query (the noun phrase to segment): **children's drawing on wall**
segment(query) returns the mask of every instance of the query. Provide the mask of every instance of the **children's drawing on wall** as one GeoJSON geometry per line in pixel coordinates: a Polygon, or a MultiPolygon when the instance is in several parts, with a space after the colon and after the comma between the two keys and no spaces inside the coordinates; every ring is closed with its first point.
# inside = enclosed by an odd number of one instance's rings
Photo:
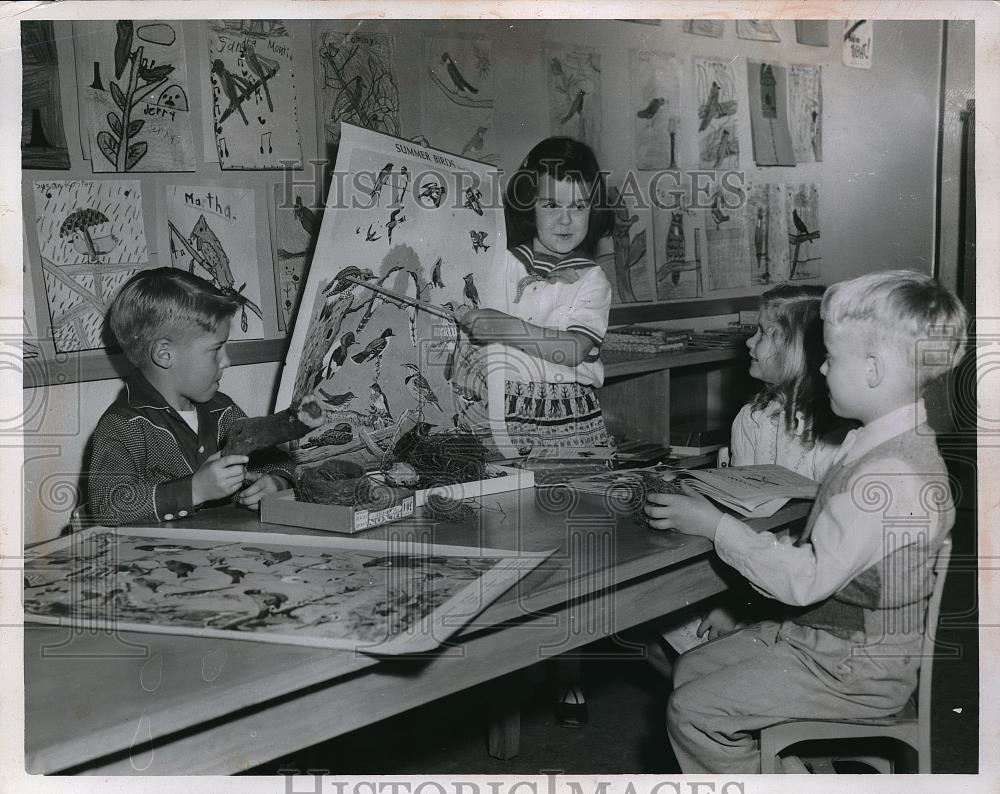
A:
{"type": "Polygon", "coordinates": [[[366,31],[342,32],[317,24],[314,28],[315,45],[318,57],[317,67],[321,70],[322,81],[320,91],[322,99],[323,127],[327,145],[336,145],[340,138],[340,121],[391,135],[400,135],[399,108],[399,92],[393,64],[393,39],[389,34],[366,31]]]}
{"type": "Polygon", "coordinates": [[[290,37],[282,20],[212,20],[207,22],[208,55],[214,122],[214,136],[221,169],[276,169],[286,167],[288,162],[301,163],[301,147],[297,105],[296,82],[290,37]]]}
{"type": "Polygon", "coordinates": [[[742,212],[734,197],[717,189],[712,196],[710,209],[702,212],[706,231],[707,253],[706,261],[708,289],[712,291],[748,287],[751,282],[751,274],[744,264],[746,251],[742,225],[742,212]]]}
{"type": "Polygon", "coordinates": [[[635,160],[637,168],[647,170],[679,168],[681,116],[681,60],[674,55],[653,51],[630,51],[631,111],[634,115],[635,145],[635,160]]]}
{"type": "Polygon", "coordinates": [[[548,88],[549,114],[549,127],[552,135],[566,135],[588,143],[599,153],[602,119],[601,74],[600,55],[591,49],[549,44],[545,48],[545,64],[548,88]]]}
{"type": "Polygon", "coordinates": [[[873,56],[873,20],[844,20],[843,25],[842,58],[843,65],[854,68],[871,69],[873,56]]]}
{"type": "Polygon", "coordinates": [[[650,267],[652,260],[648,244],[651,236],[650,211],[648,207],[640,206],[634,194],[622,195],[619,185],[608,184],[609,201],[615,210],[613,230],[611,236],[600,241],[596,261],[602,267],[613,289],[612,305],[652,301],[655,297],[650,267]]]}
{"type": "Polygon", "coordinates": [[[770,183],[748,185],[746,203],[741,209],[744,240],[744,258],[750,277],[750,283],[755,286],[779,283],[789,279],[788,252],[784,212],[784,197],[782,185],[770,183]]]}
{"type": "Polygon", "coordinates": [[[104,315],[116,292],[128,278],[148,265],[147,246],[143,223],[140,183],[136,180],[34,181],[36,229],[54,342],[57,352],[70,352],[104,347],[104,315]]]}
{"type": "Polygon", "coordinates": [[[795,20],[796,39],[797,43],[809,46],[825,47],[829,45],[829,26],[830,22],[827,20],[795,20]]]}
{"type": "Polygon", "coordinates": [[[106,20],[73,23],[83,152],[90,159],[93,173],[118,172],[194,171],[195,163],[189,104],[191,93],[187,71],[182,24],[178,21],[106,20]]]}
{"type": "Polygon", "coordinates": [[[61,107],[58,60],[52,20],[28,20],[21,23],[22,80],[22,118],[21,141],[22,168],[47,169],[68,169],[70,165],[61,107]]]}
{"type": "Polygon", "coordinates": [[[167,185],[166,204],[172,266],[185,269],[211,282],[220,290],[236,295],[241,304],[231,331],[230,340],[263,338],[263,328],[257,259],[255,201],[253,189],[167,185]]]}
{"type": "Polygon", "coordinates": [[[723,20],[701,19],[691,19],[683,21],[682,27],[684,32],[691,34],[714,38],[720,38],[723,36],[725,23],[723,20]]]}
{"type": "Polygon", "coordinates": [[[481,547],[471,556],[469,548],[357,538],[304,537],[275,539],[249,532],[132,528],[117,533],[99,528],[36,546],[25,561],[25,610],[33,622],[107,629],[134,630],[385,653],[408,653],[432,650],[543,561],[551,552],[515,552],[481,547]]]}
{"type": "Polygon", "coordinates": [[[653,256],[656,300],[664,301],[703,297],[703,254],[702,225],[698,213],[692,212],[682,205],[676,194],[670,195],[675,186],[661,181],[656,184],[653,212],[653,256]]]}
{"type": "Polygon", "coordinates": [[[789,279],[807,279],[821,277],[821,266],[819,196],[818,185],[810,183],[785,185],[785,194],[787,237],[789,246],[789,279]]]}
{"type": "Polygon", "coordinates": [[[37,358],[41,352],[39,345],[41,338],[42,328],[37,319],[34,288],[31,269],[26,266],[27,258],[22,269],[23,293],[23,329],[21,349],[22,359],[29,359],[37,358]]]}
{"type": "Polygon", "coordinates": [[[754,160],[758,166],[794,166],[796,161],[789,129],[786,68],[775,64],[748,60],[747,65],[749,105],[754,160]]]}
{"type": "Polygon", "coordinates": [[[820,66],[802,65],[793,65],[787,69],[788,85],[788,109],[789,125],[796,162],[822,162],[822,74],[820,66]]]}
{"type": "Polygon", "coordinates": [[[493,128],[493,112],[495,97],[495,82],[491,41],[486,40],[444,39],[426,38],[424,44],[424,61],[421,74],[421,132],[434,147],[496,165],[499,161],[498,147],[493,128]]]}
{"type": "Polygon", "coordinates": [[[772,22],[768,20],[736,20],[736,29],[737,37],[741,39],[768,42],[780,42],[780,38],[777,33],[772,22]]]}
{"type": "Polygon", "coordinates": [[[503,305],[504,224],[501,205],[483,195],[492,173],[490,166],[343,124],[336,171],[355,175],[332,185],[328,203],[336,202],[338,211],[325,214],[296,319],[277,399],[281,406],[315,392],[324,404],[324,423],[291,447],[297,464],[314,464],[336,455],[376,467],[402,434],[418,426],[433,432],[464,428],[496,439],[488,409],[502,410],[502,400],[491,402],[483,348],[473,348],[459,332],[452,313],[462,307],[503,305]],[[465,195],[453,195],[461,184],[465,195]]]}
{"type": "Polygon", "coordinates": [[[707,58],[694,58],[695,80],[695,89],[698,107],[697,117],[699,164],[702,168],[726,170],[739,168],[739,154],[738,129],[736,119],[737,106],[735,73],[730,60],[719,60],[707,58]]]}
{"type": "Polygon", "coordinates": [[[312,258],[322,219],[323,209],[318,200],[315,186],[285,183],[273,185],[274,215],[275,274],[277,297],[279,327],[286,332],[291,330],[302,286],[312,258]]]}

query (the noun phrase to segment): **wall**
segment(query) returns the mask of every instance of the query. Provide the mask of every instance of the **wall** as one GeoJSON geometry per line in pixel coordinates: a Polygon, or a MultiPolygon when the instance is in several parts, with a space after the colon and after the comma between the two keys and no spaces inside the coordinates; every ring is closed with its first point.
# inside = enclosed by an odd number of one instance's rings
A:
{"type": "MultiPolygon", "coordinates": [[[[619,172],[628,168],[632,150],[631,115],[628,106],[628,49],[652,48],[685,56],[704,55],[737,56],[736,72],[745,97],[745,57],[788,63],[823,63],[824,161],[788,169],[758,169],[753,167],[746,102],[740,108],[741,161],[750,180],[818,182],[820,186],[825,283],[880,267],[913,267],[930,270],[934,249],[934,214],[941,22],[875,22],[875,66],[869,71],[841,67],[837,48],[813,48],[795,44],[792,21],[775,22],[783,44],[738,41],[729,22],[723,40],[682,34],[679,21],[665,21],[658,27],[618,21],[460,21],[410,20],[373,23],[370,28],[395,34],[403,136],[420,134],[418,69],[423,36],[480,36],[493,40],[499,91],[494,130],[502,143],[502,168],[509,171],[546,132],[543,44],[548,40],[594,46],[602,55],[604,135],[601,151],[604,166],[619,172]]],[[[33,417],[26,425],[26,461],[22,477],[25,497],[25,538],[28,542],[55,536],[67,522],[86,442],[101,413],[119,391],[119,381],[109,380],[24,390],[33,417]]],[[[253,415],[270,410],[280,365],[271,363],[234,367],[226,373],[221,387],[253,415]]],[[[303,144],[318,152],[308,22],[292,22],[303,144]]],[[[89,167],[80,163],[75,82],[64,68],[62,93],[67,134],[75,167],[73,172],[24,172],[24,179],[90,177],[89,167]]],[[[157,252],[167,250],[165,232],[157,224],[161,186],[193,175],[143,175],[148,239],[157,252]]],[[[204,76],[201,24],[186,22],[190,74],[204,76]]],[[[227,182],[257,185],[259,206],[264,207],[263,187],[280,180],[274,172],[246,172],[224,178],[227,182]]],[[[57,23],[62,67],[73,63],[68,23],[57,23]]],[[[263,235],[259,251],[263,275],[270,269],[270,247],[263,235]]],[[[200,125],[195,125],[196,146],[202,147],[200,125]]],[[[831,23],[831,41],[835,41],[839,23],[831,23]]],[[[686,153],[687,162],[696,160],[694,149],[686,153]]],[[[961,53],[949,49],[949,55],[961,60],[961,53]]],[[[262,229],[268,221],[257,211],[262,229]]],[[[669,321],[668,304],[661,315],[669,321]]]]}

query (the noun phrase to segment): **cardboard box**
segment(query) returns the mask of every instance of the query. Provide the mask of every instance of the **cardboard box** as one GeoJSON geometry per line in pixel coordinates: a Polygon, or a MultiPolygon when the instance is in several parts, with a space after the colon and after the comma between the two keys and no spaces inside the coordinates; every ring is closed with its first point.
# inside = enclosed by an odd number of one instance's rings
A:
{"type": "Polygon", "coordinates": [[[293,490],[289,489],[264,497],[261,503],[260,518],[262,522],[290,525],[346,534],[351,534],[382,525],[414,515],[416,497],[412,490],[399,488],[391,489],[379,488],[382,493],[388,492],[392,499],[382,500],[379,504],[358,506],[317,504],[297,501],[293,490]]]}
{"type": "Polygon", "coordinates": [[[502,476],[492,477],[482,480],[424,489],[416,491],[416,503],[418,507],[424,505],[428,496],[432,494],[454,499],[462,499],[485,496],[493,494],[534,487],[535,483],[534,472],[526,470],[492,464],[487,464],[489,471],[498,473],[502,476]]]}

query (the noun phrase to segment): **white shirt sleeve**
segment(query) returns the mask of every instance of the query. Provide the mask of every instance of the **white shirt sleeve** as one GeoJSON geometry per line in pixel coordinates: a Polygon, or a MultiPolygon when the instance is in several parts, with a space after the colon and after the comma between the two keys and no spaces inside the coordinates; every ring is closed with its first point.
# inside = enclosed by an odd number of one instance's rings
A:
{"type": "Polygon", "coordinates": [[[759,443],[757,426],[752,417],[752,406],[748,402],[740,411],[732,424],[730,441],[731,455],[730,465],[737,466],[752,465],[755,461],[755,451],[759,443]]]}
{"type": "Polygon", "coordinates": [[[612,297],[612,288],[602,269],[595,266],[584,273],[581,278],[581,284],[571,304],[566,311],[560,313],[559,330],[577,331],[584,334],[593,341],[595,346],[600,346],[607,331],[609,313],[612,297]]]}
{"type": "MultiPolygon", "coordinates": [[[[761,592],[786,604],[801,606],[818,602],[838,591],[863,571],[901,545],[913,542],[914,528],[891,519],[926,515],[919,493],[929,480],[900,460],[878,460],[857,472],[849,489],[828,499],[824,510],[815,519],[810,541],[800,546],[781,542],[769,532],[757,532],[730,515],[723,516],[718,525],[715,541],[718,556],[743,575],[761,592]]],[[[932,535],[940,531],[941,516],[931,513],[929,529],[932,535]]]]}

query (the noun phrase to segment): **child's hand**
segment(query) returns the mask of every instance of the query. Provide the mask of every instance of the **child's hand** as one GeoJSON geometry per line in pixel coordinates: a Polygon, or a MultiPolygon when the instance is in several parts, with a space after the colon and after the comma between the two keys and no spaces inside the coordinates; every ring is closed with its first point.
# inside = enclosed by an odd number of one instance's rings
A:
{"type": "Polygon", "coordinates": [[[696,635],[700,638],[707,633],[708,639],[712,640],[729,633],[735,630],[738,624],[736,617],[727,608],[720,606],[714,608],[702,619],[697,628],[696,635]]]}
{"type": "Polygon", "coordinates": [[[247,471],[244,478],[249,484],[237,494],[237,503],[250,509],[259,509],[261,500],[264,495],[282,490],[288,487],[285,479],[272,475],[259,472],[247,471]]]}
{"type": "Polygon", "coordinates": [[[480,342],[487,342],[500,341],[505,331],[510,332],[511,316],[494,309],[486,308],[470,309],[461,314],[456,316],[456,320],[462,329],[473,339],[480,342]]]}
{"type": "Polygon", "coordinates": [[[656,529],[673,529],[688,534],[698,535],[714,541],[716,529],[723,513],[705,497],[694,490],[686,483],[682,483],[683,495],[667,493],[648,493],[644,512],[650,520],[650,526],[656,529]]]}
{"type": "Polygon", "coordinates": [[[249,459],[247,455],[228,455],[223,457],[219,451],[208,457],[192,478],[192,500],[195,505],[229,496],[238,490],[243,483],[245,475],[245,467],[249,459]]]}

